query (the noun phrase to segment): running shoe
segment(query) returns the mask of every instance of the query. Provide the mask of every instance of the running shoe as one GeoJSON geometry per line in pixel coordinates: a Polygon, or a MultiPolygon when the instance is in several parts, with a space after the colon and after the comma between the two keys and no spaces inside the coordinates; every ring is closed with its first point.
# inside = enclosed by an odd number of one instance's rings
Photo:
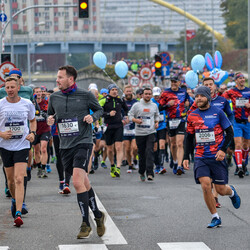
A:
{"type": "Polygon", "coordinates": [[[207,228],[211,228],[220,227],[221,225],[221,218],[219,217],[220,218],[214,217],[211,222],[211,223],[208,224],[207,228]]]}
{"type": "Polygon", "coordinates": [[[152,175],[148,175],[147,178],[148,181],[153,181],[154,179],[154,177],[152,175]]]}
{"type": "Polygon", "coordinates": [[[55,163],[56,159],[57,158],[53,156],[52,158],[51,156],[51,162],[52,164],[55,163]]]}
{"type": "Polygon", "coordinates": [[[173,173],[176,174],[177,174],[177,170],[178,164],[174,164],[173,167],[173,173]]]}
{"type": "Polygon", "coordinates": [[[125,160],[123,160],[121,166],[125,166],[128,165],[127,161],[125,160]]]}
{"type": "Polygon", "coordinates": [[[106,218],[105,214],[102,212],[101,211],[102,217],[100,218],[95,218],[96,223],[97,227],[97,233],[99,237],[102,237],[105,233],[105,225],[104,225],[106,218]]]}
{"type": "Polygon", "coordinates": [[[21,210],[22,215],[24,215],[28,213],[28,210],[25,203],[23,203],[22,208],[22,212],[21,210]]]}
{"type": "Polygon", "coordinates": [[[93,168],[92,167],[89,173],[90,174],[94,174],[95,172],[93,168]]]}
{"type": "Polygon", "coordinates": [[[10,197],[12,197],[9,189],[6,187],[5,190],[5,196],[9,198],[10,197]]]}
{"type": "Polygon", "coordinates": [[[238,209],[239,208],[241,204],[241,200],[239,196],[236,191],[236,190],[233,185],[230,185],[231,188],[234,192],[234,196],[229,198],[231,199],[231,200],[234,207],[234,208],[238,209]]]}
{"type": "Polygon", "coordinates": [[[169,165],[172,170],[174,166],[174,163],[172,158],[171,156],[170,164],[171,165],[169,165]]]}
{"type": "Polygon", "coordinates": [[[47,173],[51,173],[51,168],[49,164],[46,164],[46,169],[47,173]]]}
{"type": "Polygon", "coordinates": [[[128,171],[127,169],[127,173],[132,173],[133,171],[133,166],[129,166],[128,171]]]}
{"type": "Polygon", "coordinates": [[[247,168],[245,170],[245,175],[248,176],[249,176],[249,172],[247,168]]]}
{"type": "Polygon", "coordinates": [[[41,178],[47,178],[48,177],[46,173],[46,170],[44,169],[42,169],[42,173],[41,178]]]}
{"type": "Polygon", "coordinates": [[[16,204],[15,200],[12,199],[11,208],[12,217],[15,218],[16,212],[16,204]]]}
{"type": "Polygon", "coordinates": [[[237,175],[238,173],[239,178],[244,178],[245,173],[244,172],[243,168],[241,167],[237,168],[239,169],[237,175]]]}
{"type": "Polygon", "coordinates": [[[14,224],[13,225],[17,227],[20,227],[23,223],[22,217],[21,216],[21,212],[19,211],[17,211],[15,215],[14,224]]]}
{"type": "Polygon", "coordinates": [[[145,175],[144,174],[142,175],[143,174],[140,175],[140,179],[143,183],[145,180],[145,175]]]}
{"type": "Polygon", "coordinates": [[[117,168],[116,166],[115,171],[114,173],[116,177],[120,177],[120,168],[117,168]]]}
{"type": "Polygon", "coordinates": [[[155,174],[159,174],[160,170],[161,170],[159,165],[157,165],[155,169],[155,174]]]}
{"type": "Polygon", "coordinates": [[[185,169],[181,166],[178,166],[177,169],[176,173],[177,175],[181,175],[185,173],[184,170],[185,169]]]}
{"type": "Polygon", "coordinates": [[[107,164],[106,166],[105,161],[102,161],[101,163],[101,167],[102,167],[106,169],[107,168],[107,164]]]}
{"type": "Polygon", "coordinates": [[[31,168],[27,168],[27,181],[30,181],[31,179],[31,168]]]}
{"type": "Polygon", "coordinates": [[[139,160],[134,160],[133,162],[133,166],[136,170],[137,169],[139,168],[138,161],[139,160]]]}
{"type": "Polygon", "coordinates": [[[63,189],[63,194],[70,194],[71,192],[69,188],[69,185],[68,184],[64,184],[63,189]]]}
{"type": "Polygon", "coordinates": [[[221,205],[217,200],[216,204],[216,208],[221,208],[221,205]]]}
{"type": "Polygon", "coordinates": [[[63,194],[64,182],[60,182],[59,185],[59,189],[58,193],[61,194],[63,194]]]}
{"type": "Polygon", "coordinates": [[[163,174],[167,172],[165,168],[161,167],[160,168],[159,174],[163,174]]]}
{"type": "Polygon", "coordinates": [[[98,169],[98,157],[94,157],[93,165],[93,169],[96,170],[98,169]]]}
{"type": "Polygon", "coordinates": [[[41,168],[38,168],[37,176],[38,178],[42,178],[43,172],[41,168]]]}
{"type": "Polygon", "coordinates": [[[111,166],[111,170],[110,174],[112,178],[115,178],[116,177],[115,172],[116,167],[115,164],[112,168],[111,166]]]}
{"type": "Polygon", "coordinates": [[[78,235],[77,234],[77,239],[84,239],[89,238],[92,233],[92,231],[91,227],[86,224],[86,222],[82,222],[80,229],[80,231],[78,235]]]}
{"type": "Polygon", "coordinates": [[[234,175],[238,175],[238,174],[239,169],[237,165],[234,173],[234,175]]]}

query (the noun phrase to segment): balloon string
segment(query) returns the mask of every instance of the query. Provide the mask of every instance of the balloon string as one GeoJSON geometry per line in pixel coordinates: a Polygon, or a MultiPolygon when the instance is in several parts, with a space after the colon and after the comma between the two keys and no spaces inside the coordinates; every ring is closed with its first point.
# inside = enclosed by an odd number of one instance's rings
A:
{"type": "Polygon", "coordinates": [[[108,74],[105,70],[104,68],[103,71],[106,75],[112,82],[116,84],[113,80],[108,74]]]}

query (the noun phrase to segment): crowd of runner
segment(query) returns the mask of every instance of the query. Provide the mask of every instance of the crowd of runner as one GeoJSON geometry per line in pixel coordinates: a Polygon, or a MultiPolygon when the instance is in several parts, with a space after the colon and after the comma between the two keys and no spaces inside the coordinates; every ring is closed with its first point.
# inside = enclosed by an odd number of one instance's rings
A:
{"type": "Polygon", "coordinates": [[[98,168],[105,168],[112,178],[121,178],[121,166],[127,167],[127,174],[139,173],[139,180],[153,182],[156,174],[173,174],[179,176],[189,169],[189,162],[194,162],[194,175],[196,183],[201,184],[206,204],[212,216],[209,228],[220,226],[221,220],[216,209],[221,207],[217,195],[229,195],[235,208],[240,208],[240,199],[234,187],[228,185],[228,167],[235,161],[235,174],[242,178],[249,175],[247,167],[249,151],[250,129],[250,89],[245,86],[245,76],[240,72],[232,74],[228,85],[221,85],[219,89],[212,78],[205,76],[202,81],[202,85],[192,90],[185,85],[181,74],[176,74],[170,77],[171,85],[166,89],[157,87],[134,90],[129,84],[120,89],[115,83],[111,83],[107,88],[99,89],[96,83],[90,84],[87,91],[77,87],[77,71],[71,66],[64,66],[59,68],[57,75],[57,88],[49,90],[44,86],[32,88],[24,84],[21,69],[13,68],[6,79],[5,86],[0,89],[0,149],[6,182],[5,195],[11,198],[11,210],[15,226],[20,227],[23,223],[22,215],[28,213],[25,197],[28,182],[34,174],[41,179],[47,179],[51,170],[50,163],[56,163],[59,181],[59,194],[66,195],[71,193],[70,181],[72,176],[72,182],[77,194],[77,198],[82,216],[81,228],[77,238],[88,238],[92,231],[89,222],[89,206],[94,213],[97,227],[97,232],[100,237],[105,233],[105,214],[99,210],[95,200],[95,195],[88,179],[88,174],[98,174],[98,168]]]}

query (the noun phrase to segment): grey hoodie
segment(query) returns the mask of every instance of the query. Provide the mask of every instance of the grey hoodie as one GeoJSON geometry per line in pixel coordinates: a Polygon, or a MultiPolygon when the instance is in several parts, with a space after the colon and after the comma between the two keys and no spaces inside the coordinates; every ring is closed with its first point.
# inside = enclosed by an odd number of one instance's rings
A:
{"type": "Polygon", "coordinates": [[[150,100],[150,101],[146,103],[142,98],[141,100],[133,105],[128,114],[128,117],[131,122],[133,118],[142,118],[143,122],[144,123],[140,124],[135,123],[135,135],[138,136],[143,136],[151,134],[156,132],[155,125],[155,121],[159,121],[159,111],[157,105],[150,100]]]}

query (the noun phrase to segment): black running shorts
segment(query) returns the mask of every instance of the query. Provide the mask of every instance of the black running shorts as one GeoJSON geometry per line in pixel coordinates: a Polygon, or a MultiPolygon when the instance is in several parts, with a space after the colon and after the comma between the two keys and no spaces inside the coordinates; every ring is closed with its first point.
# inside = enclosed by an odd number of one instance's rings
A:
{"type": "Polygon", "coordinates": [[[50,132],[46,132],[40,135],[36,135],[35,138],[34,142],[31,144],[36,145],[38,144],[42,141],[48,141],[46,142],[50,141],[51,136],[51,132],[49,131],[50,132]]]}
{"type": "Polygon", "coordinates": [[[88,166],[90,158],[92,152],[93,144],[89,144],[88,143],[84,144],[80,144],[72,148],[68,149],[61,149],[60,152],[62,162],[65,171],[72,175],[73,173],[73,168],[80,168],[86,171],[87,174],[88,172],[88,166]]]}
{"type": "Polygon", "coordinates": [[[28,162],[29,154],[29,150],[31,149],[23,149],[19,151],[10,151],[3,148],[0,148],[0,151],[3,163],[3,166],[7,168],[9,167],[13,167],[15,163],[26,163],[28,162]]]}
{"type": "Polygon", "coordinates": [[[107,129],[104,135],[105,135],[105,140],[107,145],[111,145],[115,143],[116,142],[122,142],[123,140],[123,127],[121,127],[117,128],[107,129]]]}

